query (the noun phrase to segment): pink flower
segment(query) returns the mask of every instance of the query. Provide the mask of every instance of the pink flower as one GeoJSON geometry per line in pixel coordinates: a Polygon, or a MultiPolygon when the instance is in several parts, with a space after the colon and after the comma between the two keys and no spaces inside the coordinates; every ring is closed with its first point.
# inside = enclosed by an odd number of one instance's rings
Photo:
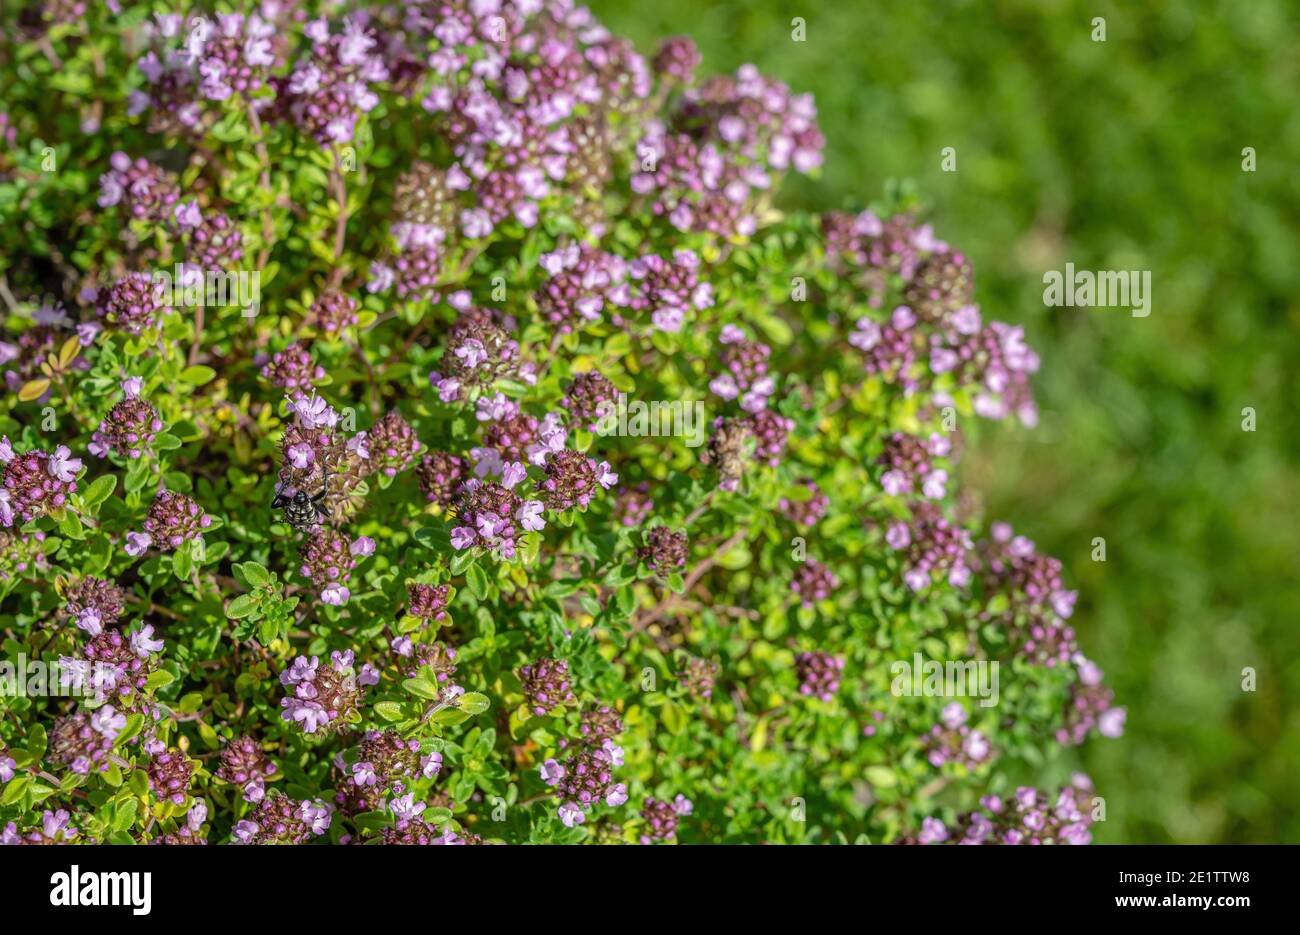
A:
{"type": "Polygon", "coordinates": [[[544,761],[540,768],[541,779],[549,786],[554,786],[565,776],[566,772],[564,767],[559,762],[552,758],[544,761]]]}
{"type": "Polygon", "coordinates": [[[526,531],[539,531],[545,527],[545,522],[542,518],[543,504],[536,500],[527,500],[516,511],[515,518],[526,531]]]}
{"type": "Polygon", "coordinates": [[[153,639],[154,626],[150,624],[146,624],[139,630],[132,634],[130,642],[132,650],[138,656],[146,658],[153,653],[161,651],[164,647],[164,641],[160,639],[153,639]]]}
{"type": "Polygon", "coordinates": [[[564,825],[571,828],[577,824],[581,824],[585,822],[585,814],[579,806],[573,803],[567,802],[561,805],[558,810],[558,816],[564,825]]]}
{"type": "Polygon", "coordinates": [[[344,585],[337,583],[330,583],[323,588],[320,595],[322,601],[327,604],[335,606],[340,606],[346,603],[350,596],[350,590],[344,585]]]}
{"type": "Polygon", "coordinates": [[[71,453],[69,448],[64,445],[59,445],[47,461],[47,471],[54,478],[65,483],[73,481],[83,465],[81,459],[70,457],[71,453]]]}
{"type": "Polygon", "coordinates": [[[126,536],[126,543],[124,548],[128,555],[136,557],[147,551],[152,542],[151,534],[138,532],[128,532],[126,536]]]}

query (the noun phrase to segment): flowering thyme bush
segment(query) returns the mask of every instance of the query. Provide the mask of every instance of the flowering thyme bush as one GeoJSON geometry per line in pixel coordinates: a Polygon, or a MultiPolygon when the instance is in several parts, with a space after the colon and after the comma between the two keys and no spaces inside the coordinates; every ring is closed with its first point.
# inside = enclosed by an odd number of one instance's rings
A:
{"type": "Polygon", "coordinates": [[[6,255],[0,505],[0,602],[7,680],[0,729],[0,841],[24,842],[363,843],[820,841],[1085,842],[1100,811],[1084,776],[1057,790],[1016,784],[1056,747],[1121,732],[1123,718],[1068,622],[1075,602],[1058,563],[1001,524],[985,527],[957,486],[959,454],[978,418],[1036,420],[1030,380],[1039,362],[1016,329],[977,307],[970,263],[923,222],[905,192],[858,213],[811,216],[775,207],[783,176],[817,171],[823,143],[812,100],[753,70],[702,78],[691,41],[672,38],[649,60],[569,2],[490,0],[445,3],[71,4],[32,0],[6,16],[0,56],[0,234],[6,255]],[[1000,693],[976,700],[898,674],[920,660],[1001,664],[1000,693]],[[58,666],[43,692],[12,675],[16,664],[58,666]]]}

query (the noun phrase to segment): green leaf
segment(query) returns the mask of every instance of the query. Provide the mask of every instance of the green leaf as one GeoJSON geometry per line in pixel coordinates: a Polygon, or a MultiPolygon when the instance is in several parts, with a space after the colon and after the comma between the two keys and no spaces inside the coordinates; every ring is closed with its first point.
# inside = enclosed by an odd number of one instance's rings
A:
{"type": "Polygon", "coordinates": [[[180,448],[182,444],[179,438],[172,434],[164,432],[156,435],[153,441],[153,447],[158,450],[172,450],[180,448]]]}
{"type": "Polygon", "coordinates": [[[466,572],[466,581],[471,591],[477,599],[482,600],[486,598],[488,591],[488,581],[486,576],[481,567],[476,564],[470,566],[466,572]]]}
{"type": "Polygon", "coordinates": [[[402,683],[404,690],[421,698],[428,700],[435,700],[440,696],[440,691],[436,685],[432,685],[422,677],[406,678],[402,683]]]}
{"type": "Polygon", "coordinates": [[[0,797],[0,805],[11,805],[20,800],[23,796],[31,782],[30,778],[26,776],[17,776],[6,785],[3,793],[0,797]]]}
{"type": "Polygon", "coordinates": [[[481,693],[471,692],[463,695],[458,699],[458,707],[463,711],[470,715],[477,715],[482,713],[490,707],[490,699],[481,693]]]}
{"type": "Polygon", "coordinates": [[[250,615],[258,609],[261,600],[257,595],[245,594],[237,597],[231,602],[226,611],[227,619],[241,619],[250,615]]]}
{"type": "Polygon", "coordinates": [[[374,708],[377,715],[387,721],[392,722],[396,722],[402,720],[405,716],[402,705],[395,702],[387,701],[375,703],[374,708]]]}
{"type": "Polygon", "coordinates": [[[117,479],[115,475],[109,474],[98,478],[86,488],[82,495],[83,508],[93,516],[97,515],[99,506],[112,494],[116,487],[117,479]]]}
{"type": "Polygon", "coordinates": [[[118,734],[114,741],[114,747],[119,748],[132,739],[141,731],[144,723],[144,718],[142,714],[136,713],[128,716],[125,726],[118,734]]]}
{"type": "Polygon", "coordinates": [[[250,587],[256,589],[268,584],[271,580],[271,575],[265,567],[256,562],[245,562],[236,566],[242,574],[250,587]]]}
{"type": "Polygon", "coordinates": [[[196,365],[187,367],[180,373],[179,378],[182,382],[188,383],[195,386],[200,386],[209,382],[216,376],[216,372],[213,368],[202,365],[196,365]]]}
{"type": "Polygon", "coordinates": [[[138,807],[136,799],[128,799],[118,804],[112,823],[112,831],[117,832],[123,832],[129,829],[134,823],[137,813],[138,807]]]}
{"type": "Polygon", "coordinates": [[[877,765],[867,767],[864,772],[866,779],[874,786],[878,788],[890,788],[898,784],[898,778],[894,771],[886,766],[877,765]]]}
{"type": "Polygon", "coordinates": [[[148,690],[155,690],[170,684],[175,681],[175,677],[171,673],[164,669],[159,669],[151,674],[146,680],[145,687],[148,690]]]}

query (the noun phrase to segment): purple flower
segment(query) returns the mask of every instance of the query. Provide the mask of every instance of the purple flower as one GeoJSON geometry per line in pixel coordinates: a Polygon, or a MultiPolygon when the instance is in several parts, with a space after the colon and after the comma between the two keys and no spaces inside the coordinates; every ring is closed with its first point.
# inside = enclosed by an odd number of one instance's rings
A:
{"type": "Polygon", "coordinates": [[[573,803],[566,802],[561,804],[558,810],[558,816],[565,826],[571,828],[577,824],[581,824],[585,822],[585,814],[582,808],[573,803]]]}
{"type": "Polygon", "coordinates": [[[124,548],[128,555],[135,557],[141,555],[148,550],[152,542],[152,536],[148,533],[132,532],[128,532],[126,536],[126,543],[124,548]]]}
{"type": "Polygon", "coordinates": [[[541,779],[549,786],[554,786],[565,776],[565,769],[559,762],[551,757],[543,762],[540,768],[541,779]]]}
{"type": "Polygon", "coordinates": [[[160,652],[164,646],[164,641],[160,639],[152,639],[154,628],[152,624],[147,624],[131,635],[130,643],[132,651],[142,658],[146,658],[153,653],[160,652]]]}

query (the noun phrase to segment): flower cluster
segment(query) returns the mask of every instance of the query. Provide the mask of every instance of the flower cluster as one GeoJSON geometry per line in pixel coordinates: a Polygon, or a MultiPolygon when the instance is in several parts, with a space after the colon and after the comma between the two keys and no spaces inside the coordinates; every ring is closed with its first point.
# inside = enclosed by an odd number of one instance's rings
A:
{"type": "Polygon", "coordinates": [[[1008,799],[992,795],[982,797],[980,810],[961,814],[949,825],[934,817],[925,818],[918,834],[906,843],[927,844],[989,844],[1030,845],[1053,844],[1081,845],[1090,843],[1092,837],[1091,826],[1094,822],[1093,786],[1090,779],[1082,774],[1076,774],[1070,785],[1061,789],[1054,799],[1038,790],[1022,786],[1008,799]]]}
{"type": "Polygon", "coordinates": [[[799,681],[799,690],[802,695],[818,698],[823,701],[830,701],[838,690],[845,666],[845,659],[826,652],[816,651],[797,653],[795,660],[795,674],[799,681]]]}
{"type": "Polygon", "coordinates": [[[163,429],[164,424],[156,408],[136,394],[138,390],[132,381],[126,381],[127,396],[113,407],[99,425],[87,447],[88,452],[99,457],[106,457],[110,452],[133,460],[141,457],[152,446],[155,436],[163,429]]]}
{"type": "Polygon", "coordinates": [[[834,591],[838,583],[837,577],[830,568],[814,559],[809,558],[797,564],[790,586],[791,590],[805,608],[811,608],[816,602],[828,599],[834,591]]]}
{"type": "Polygon", "coordinates": [[[533,714],[543,716],[574,700],[567,661],[544,657],[521,667],[517,673],[522,687],[522,691],[533,714]]]}
{"type": "Polygon", "coordinates": [[[628,801],[627,784],[615,781],[614,769],[623,764],[624,750],[609,739],[598,742],[582,742],[573,747],[563,764],[554,759],[546,759],[540,770],[543,781],[552,788],[560,803],[557,814],[566,827],[584,823],[588,812],[597,804],[602,802],[609,807],[616,807],[628,801]]]}
{"type": "Polygon", "coordinates": [[[219,779],[240,787],[245,800],[255,803],[261,801],[265,794],[265,782],[277,773],[277,768],[264,751],[260,742],[250,735],[240,735],[223,745],[215,774],[219,779]]]}
{"type": "Polygon", "coordinates": [[[64,594],[64,611],[70,621],[91,636],[97,636],[104,628],[113,626],[123,614],[125,595],[123,591],[116,583],[91,576],[85,576],[67,585],[64,594]]]}
{"type": "Polygon", "coordinates": [[[155,498],[144,522],[144,535],[136,539],[135,548],[141,551],[155,544],[161,548],[174,550],[189,542],[201,541],[204,530],[211,526],[212,520],[194,499],[184,494],[168,490],[161,490],[155,498]]]}
{"type": "Polygon", "coordinates": [[[0,464],[4,464],[3,485],[0,489],[0,526],[13,526],[17,521],[26,522],[64,506],[68,496],[78,491],[76,477],[82,467],[81,459],[73,457],[68,446],[59,445],[52,454],[38,449],[21,454],[15,453],[8,438],[3,436],[0,440],[0,464]]]}
{"type": "Polygon", "coordinates": [[[109,759],[118,735],[126,724],[126,717],[109,704],[92,711],[78,710],[56,720],[49,736],[50,753],[54,760],[81,775],[106,771],[110,765],[109,759]]]}
{"type": "Polygon", "coordinates": [[[296,800],[274,790],[262,800],[248,817],[236,823],[232,832],[233,843],[252,845],[281,844],[303,844],[326,833],[333,821],[330,807],[319,800],[296,800]]]}
{"type": "Polygon", "coordinates": [[[322,664],[318,657],[298,656],[290,667],[280,673],[280,681],[291,694],[281,700],[282,719],[296,726],[306,734],[325,733],[343,729],[356,719],[362,691],[353,663],[353,653],[334,651],[328,663],[322,664]]]}
{"type": "Polygon", "coordinates": [[[637,557],[662,577],[686,565],[689,552],[689,540],[686,532],[659,525],[651,528],[644,533],[644,543],[638,550],[637,557]]]}
{"type": "Polygon", "coordinates": [[[963,587],[970,581],[972,541],[969,533],[943,516],[938,508],[926,501],[913,505],[911,524],[897,521],[890,524],[885,535],[886,544],[892,549],[901,553],[905,569],[902,579],[913,592],[923,592],[935,581],[944,576],[953,587],[963,587]]]}
{"type": "Polygon", "coordinates": [[[943,709],[940,724],[935,724],[923,740],[927,758],[931,765],[937,768],[955,762],[973,768],[991,759],[995,755],[986,734],[967,725],[968,713],[960,702],[952,702],[943,709]]]}
{"type": "Polygon", "coordinates": [[[194,771],[195,765],[180,750],[169,749],[153,756],[149,762],[148,773],[150,786],[156,796],[161,800],[169,800],[178,805],[184,804],[194,771]]]}
{"type": "Polygon", "coordinates": [[[924,497],[935,500],[942,499],[946,492],[949,472],[934,463],[934,459],[946,457],[952,449],[948,438],[933,432],[926,440],[904,433],[894,432],[885,439],[884,451],[876,460],[882,471],[879,481],[885,492],[892,496],[903,496],[918,492],[924,497]]]}
{"type": "Polygon", "coordinates": [[[289,390],[303,390],[322,380],[326,374],[324,368],[314,363],[310,351],[299,343],[293,343],[274,353],[261,370],[261,376],[273,386],[289,390]]]}
{"type": "Polygon", "coordinates": [[[693,803],[680,793],[673,802],[662,801],[651,796],[646,798],[641,811],[644,830],[639,838],[641,845],[671,840],[675,837],[679,819],[692,813],[693,803]]]}

